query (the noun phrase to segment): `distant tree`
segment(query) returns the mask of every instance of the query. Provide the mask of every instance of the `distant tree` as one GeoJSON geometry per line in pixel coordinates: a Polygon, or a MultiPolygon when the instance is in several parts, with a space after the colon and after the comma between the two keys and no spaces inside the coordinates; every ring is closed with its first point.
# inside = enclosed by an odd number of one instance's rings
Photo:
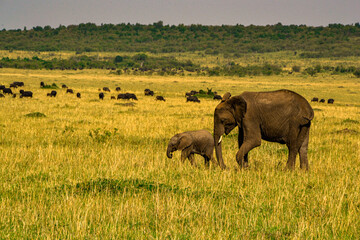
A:
{"type": "Polygon", "coordinates": [[[139,61],[147,61],[145,60],[149,57],[145,54],[143,53],[141,54],[136,54],[133,58],[134,60],[139,61]]]}
{"type": "Polygon", "coordinates": [[[123,61],[123,57],[118,55],[119,56],[116,56],[114,61],[116,62],[114,63],[119,63],[123,61]]]}
{"type": "Polygon", "coordinates": [[[159,29],[163,27],[163,21],[159,21],[155,23],[153,23],[153,25],[154,27],[159,28],[159,29]]]}

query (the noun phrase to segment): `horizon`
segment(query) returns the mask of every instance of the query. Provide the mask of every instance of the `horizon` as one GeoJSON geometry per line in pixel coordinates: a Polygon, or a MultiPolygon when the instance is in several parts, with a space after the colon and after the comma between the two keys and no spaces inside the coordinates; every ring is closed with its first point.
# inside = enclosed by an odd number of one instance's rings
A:
{"type": "Polygon", "coordinates": [[[91,0],[79,0],[75,1],[65,0],[34,0],[30,1],[20,0],[15,1],[9,0],[0,0],[0,29],[16,30],[25,28],[30,29],[37,26],[50,26],[54,28],[61,26],[78,25],[82,23],[93,23],[97,25],[106,24],[119,24],[124,23],[148,25],[162,20],[165,25],[185,25],[198,24],[208,26],[234,25],[238,24],[246,26],[254,25],[259,26],[274,25],[278,23],[285,25],[304,25],[314,27],[323,27],[332,24],[348,25],[360,22],[360,16],[357,11],[360,7],[360,0],[354,0],[341,1],[335,0],[318,0],[314,1],[306,0],[278,0],[274,1],[262,0],[176,0],[169,1],[165,0],[137,0],[133,1],[119,0],[105,0],[101,1],[91,0]]]}
{"type": "Polygon", "coordinates": [[[96,25],[98,27],[105,25],[116,25],[114,26],[126,24],[127,25],[137,25],[137,24],[145,26],[149,26],[162,22],[164,27],[169,26],[169,27],[176,26],[182,26],[180,25],[187,26],[197,25],[200,26],[216,27],[229,26],[242,26],[247,27],[254,26],[261,27],[281,25],[282,26],[295,26],[300,27],[300,26],[317,28],[318,27],[330,27],[330,25],[352,26],[355,26],[360,25],[360,22],[356,22],[347,24],[339,23],[328,23],[327,25],[323,25],[315,26],[303,24],[284,24],[280,22],[273,24],[260,25],[252,24],[247,25],[241,24],[223,24],[219,25],[211,24],[193,24],[195,23],[187,24],[180,23],[178,24],[167,24],[165,23],[161,20],[150,23],[133,23],[129,22],[113,23],[103,23],[85,22],[81,23],[64,25],[65,24],[60,24],[57,26],[52,26],[47,24],[43,25],[39,25],[28,28],[25,26],[22,28],[14,28],[10,29],[2,28],[0,31],[3,30],[7,31],[20,30],[22,31],[27,30],[31,30],[38,27],[44,28],[47,27],[51,27],[51,29],[55,29],[61,27],[77,26],[81,25],[92,24],[96,25]]]}

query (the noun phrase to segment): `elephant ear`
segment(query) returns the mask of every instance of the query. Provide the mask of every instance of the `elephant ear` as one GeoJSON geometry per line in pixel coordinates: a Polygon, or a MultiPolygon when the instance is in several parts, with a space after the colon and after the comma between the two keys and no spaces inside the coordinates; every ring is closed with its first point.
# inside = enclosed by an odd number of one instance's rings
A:
{"type": "Polygon", "coordinates": [[[192,143],[192,138],[191,136],[187,134],[184,134],[180,136],[177,149],[181,151],[181,150],[185,149],[185,148],[190,146],[192,143]]]}
{"type": "Polygon", "coordinates": [[[241,118],[242,120],[245,116],[247,109],[247,104],[245,100],[245,99],[240,96],[236,96],[231,98],[227,101],[231,106],[234,111],[234,115],[235,119],[239,122],[241,122],[241,118]]]}
{"type": "Polygon", "coordinates": [[[226,92],[223,96],[221,102],[224,102],[228,100],[231,96],[230,92],[226,92]]]}

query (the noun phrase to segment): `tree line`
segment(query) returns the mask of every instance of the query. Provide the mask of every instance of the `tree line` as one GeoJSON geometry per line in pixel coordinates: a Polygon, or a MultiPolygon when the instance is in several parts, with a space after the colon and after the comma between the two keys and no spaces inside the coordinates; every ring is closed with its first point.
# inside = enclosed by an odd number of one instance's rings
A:
{"type": "Polygon", "coordinates": [[[56,51],[74,51],[78,53],[98,51],[103,52],[140,52],[163,53],[203,51],[208,55],[227,54],[235,57],[245,53],[258,53],[284,51],[301,51],[301,57],[307,58],[356,56],[360,56],[360,24],[356,23],[351,25],[331,24],[325,27],[315,27],[303,25],[283,25],[279,23],[275,25],[260,26],[228,25],[217,26],[195,25],[165,25],[160,21],[149,25],[137,24],[104,24],[98,25],[91,23],[86,23],[77,25],[61,26],[54,28],[47,26],[43,27],[39,26],[29,29],[5,30],[0,31],[0,49],[5,50],[56,51]]]}
{"type": "Polygon", "coordinates": [[[133,56],[122,56],[99,58],[94,56],[76,55],[68,59],[59,59],[55,58],[50,60],[45,60],[35,56],[31,58],[21,58],[19,57],[15,59],[5,57],[0,60],[0,68],[33,69],[62,70],[104,69],[111,70],[112,73],[117,74],[138,74],[151,75],[155,74],[160,75],[178,75],[193,74],[207,76],[235,76],[258,75],[272,75],[281,73],[282,69],[278,66],[266,64],[262,65],[255,65],[244,67],[234,63],[228,64],[224,66],[212,67],[214,68],[205,67],[195,64],[190,60],[180,61],[173,57],[151,57],[142,52],[133,56]]]}
{"type": "MultiPolygon", "coordinates": [[[[68,59],[60,59],[54,58],[50,60],[45,60],[35,56],[31,58],[19,58],[14,59],[7,57],[0,59],[0,68],[33,69],[62,70],[104,69],[112,70],[110,72],[119,75],[123,74],[164,75],[179,75],[194,74],[204,76],[236,76],[240,77],[249,76],[257,76],[261,75],[265,76],[274,75],[278,75],[285,72],[280,66],[268,63],[257,65],[242,66],[233,62],[220,66],[212,67],[202,66],[195,64],[190,60],[180,61],[173,57],[155,57],[149,56],[144,53],[140,53],[133,56],[121,56],[100,58],[95,56],[77,55],[73,56],[68,59]]],[[[327,72],[332,74],[353,73],[356,77],[360,77],[360,69],[354,66],[336,66],[318,65],[313,67],[309,67],[302,70],[303,74],[314,76],[318,73],[327,72]]],[[[301,67],[293,65],[291,73],[301,71],[301,67]]]]}

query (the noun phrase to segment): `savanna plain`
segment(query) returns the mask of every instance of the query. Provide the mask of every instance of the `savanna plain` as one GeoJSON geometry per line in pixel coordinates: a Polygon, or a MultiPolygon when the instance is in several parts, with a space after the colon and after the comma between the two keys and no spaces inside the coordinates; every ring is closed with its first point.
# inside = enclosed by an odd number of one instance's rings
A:
{"type": "Polygon", "coordinates": [[[15,81],[24,81],[23,89],[33,91],[34,97],[30,99],[5,97],[0,100],[0,239],[195,239],[360,239],[360,79],[348,74],[331,75],[326,73],[320,73],[312,77],[298,73],[269,76],[238,77],[172,76],[115,75],[106,70],[26,70],[1,68],[0,73],[0,83],[7,85],[15,81]],[[210,98],[201,98],[201,103],[187,103],[184,96],[187,91],[208,88],[221,94],[229,91],[234,96],[246,91],[267,91],[281,89],[290,89],[302,95],[309,101],[314,97],[335,99],[334,104],[311,102],[315,115],[311,128],[308,154],[311,171],[305,172],[299,169],[299,159],[295,171],[286,171],[287,149],[284,145],[263,141],[261,146],[249,152],[249,169],[239,170],[235,158],[237,150],[237,129],[223,139],[223,157],[230,170],[222,171],[217,165],[206,169],[200,156],[195,156],[199,168],[192,167],[189,162],[181,163],[180,152],[175,152],[173,159],[166,159],[166,149],[168,141],[175,133],[201,129],[213,130],[213,113],[218,101],[210,98]],[[51,98],[45,95],[52,90],[39,88],[42,81],[48,84],[65,85],[82,94],[81,100],[59,88],[57,97],[51,98]],[[139,101],[111,100],[117,86],[122,88],[121,92],[131,92],[137,95],[139,101]],[[164,96],[165,102],[155,100],[155,96],[144,96],[144,88],[152,89],[156,94],[164,96]],[[101,101],[98,97],[98,88],[109,87],[112,91],[101,101]]]}

